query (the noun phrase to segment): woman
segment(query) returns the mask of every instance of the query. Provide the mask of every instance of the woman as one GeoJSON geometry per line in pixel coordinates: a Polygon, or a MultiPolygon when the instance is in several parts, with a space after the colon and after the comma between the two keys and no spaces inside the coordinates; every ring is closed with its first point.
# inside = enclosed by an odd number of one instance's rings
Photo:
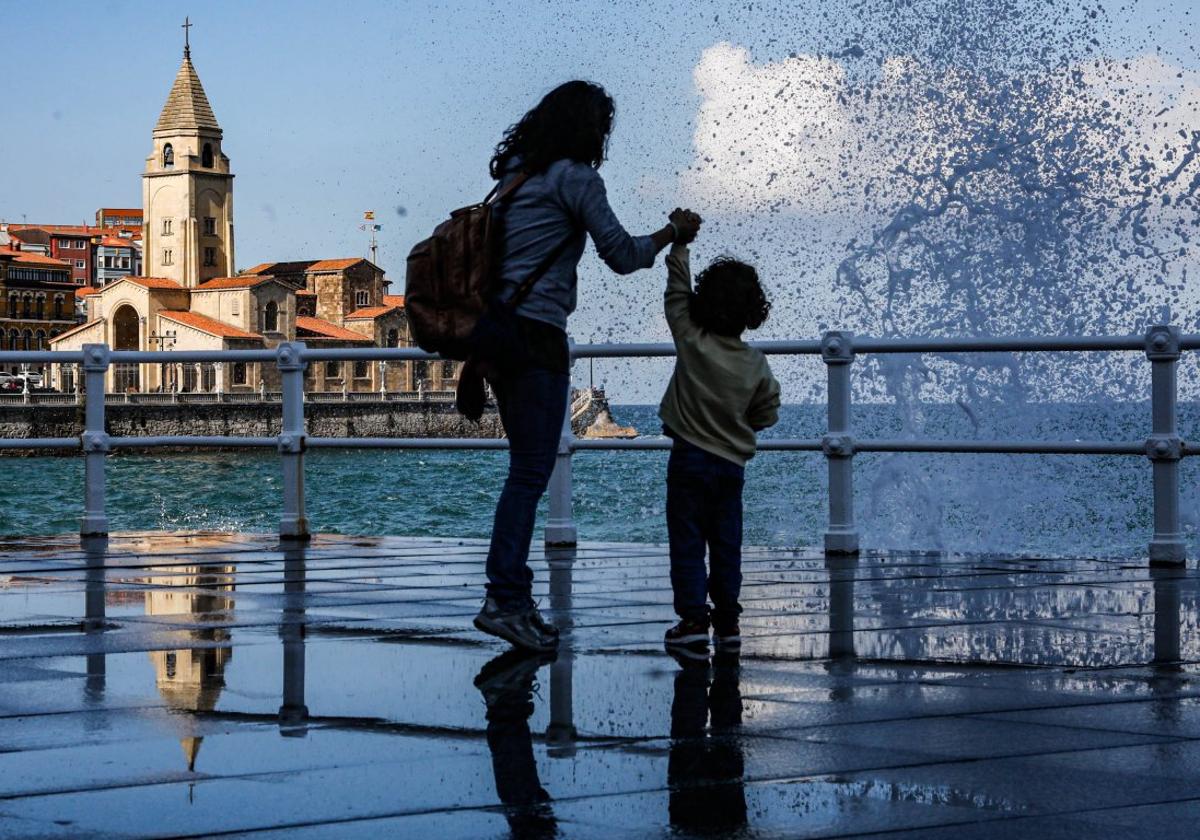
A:
{"type": "Polygon", "coordinates": [[[478,629],[530,650],[553,650],[558,644],[558,630],[543,619],[531,597],[533,575],[527,563],[537,509],[553,469],[567,405],[570,364],[566,330],[568,317],[576,305],[577,266],[590,235],[600,257],[619,275],[653,266],[657,254],[677,238],[694,236],[701,219],[677,210],[667,225],[650,235],[634,237],[627,233],[610,208],[599,169],[604,160],[616,110],[612,99],[599,85],[574,80],[557,87],[503,135],[489,169],[502,188],[521,175],[527,178],[495,210],[504,230],[498,280],[502,302],[519,297],[515,310],[519,346],[490,378],[510,446],[510,467],[496,511],[487,564],[487,597],[474,623],[478,629]],[[520,291],[523,284],[536,276],[531,288],[520,291]]]}

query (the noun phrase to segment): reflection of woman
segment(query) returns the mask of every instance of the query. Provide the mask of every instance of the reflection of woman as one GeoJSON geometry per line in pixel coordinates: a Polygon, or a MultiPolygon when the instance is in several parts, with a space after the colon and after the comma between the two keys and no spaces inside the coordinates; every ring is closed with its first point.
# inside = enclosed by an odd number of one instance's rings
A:
{"type": "Polygon", "coordinates": [[[473,682],[483,696],[487,707],[487,742],[491,754],[497,795],[507,808],[505,813],[514,836],[534,838],[557,836],[557,823],[550,805],[550,795],[541,785],[532,746],[532,739],[528,721],[534,710],[532,696],[534,679],[541,665],[553,660],[554,655],[534,657],[514,651],[509,651],[486,663],[473,682]]]}
{"type": "Polygon", "coordinates": [[[681,216],[651,235],[630,236],[609,207],[604,182],[597,170],[604,162],[616,105],[602,87],[579,80],[560,85],[506,132],[491,161],[491,173],[503,189],[518,179],[523,180],[495,209],[504,230],[498,276],[500,300],[509,301],[529,278],[538,277],[516,306],[516,347],[491,380],[510,447],[510,468],[497,507],[487,563],[487,598],[474,624],[479,629],[527,649],[548,650],[557,647],[558,630],[544,621],[531,599],[532,572],[526,564],[538,505],[553,469],[566,408],[569,379],[567,319],[576,306],[577,268],[589,235],[600,256],[615,273],[626,274],[652,266],[656,254],[678,237],[694,235],[700,218],[681,216]]]}
{"type": "Polygon", "coordinates": [[[669,815],[671,825],[689,831],[709,833],[732,830],[747,824],[747,808],[744,789],[744,758],[737,732],[741,725],[742,705],[739,684],[739,654],[718,652],[711,668],[707,659],[693,659],[683,654],[676,657],[682,668],[675,677],[671,719],[671,740],[668,759],[669,815]],[[711,722],[709,734],[705,732],[706,722],[711,722]]]}

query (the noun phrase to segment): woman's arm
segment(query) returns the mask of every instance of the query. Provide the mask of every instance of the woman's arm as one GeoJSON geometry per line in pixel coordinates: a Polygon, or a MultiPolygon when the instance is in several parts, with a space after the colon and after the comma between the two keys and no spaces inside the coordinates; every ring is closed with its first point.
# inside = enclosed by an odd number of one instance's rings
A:
{"type": "Polygon", "coordinates": [[[690,241],[685,235],[694,236],[691,219],[683,220],[677,219],[648,236],[631,236],[617,219],[609,204],[603,179],[595,170],[584,164],[573,164],[565,173],[562,184],[562,197],[573,217],[583,225],[595,244],[599,255],[611,269],[619,274],[627,274],[653,265],[656,255],[675,240],[677,230],[682,241],[690,241]]]}

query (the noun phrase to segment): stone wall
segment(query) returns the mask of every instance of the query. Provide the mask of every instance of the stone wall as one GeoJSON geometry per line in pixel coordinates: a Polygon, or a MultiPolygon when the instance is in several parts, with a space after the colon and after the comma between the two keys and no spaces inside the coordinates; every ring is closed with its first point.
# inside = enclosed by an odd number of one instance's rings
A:
{"type": "MultiPolygon", "coordinates": [[[[325,437],[400,437],[503,438],[503,430],[495,410],[486,413],[478,425],[466,421],[449,403],[308,403],[305,408],[309,435],[325,437]]],[[[110,405],[106,407],[107,432],[114,436],[188,435],[260,437],[278,435],[281,419],[281,406],[276,404],[175,405],[110,405]]],[[[79,435],[83,418],[81,406],[5,406],[0,406],[0,438],[29,438],[74,437],[79,435]]],[[[0,455],[50,454],[45,452],[24,450],[0,450],[0,455]]],[[[76,454],[75,450],[63,450],[55,454],[76,454]]]]}

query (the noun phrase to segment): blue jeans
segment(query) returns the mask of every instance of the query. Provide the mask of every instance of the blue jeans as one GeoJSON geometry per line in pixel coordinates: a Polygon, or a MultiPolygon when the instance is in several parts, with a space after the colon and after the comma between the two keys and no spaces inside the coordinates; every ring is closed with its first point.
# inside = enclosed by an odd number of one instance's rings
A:
{"type": "Polygon", "coordinates": [[[667,491],[667,520],[670,549],[670,569],[675,611],[681,618],[705,621],[709,616],[708,597],[712,600],[714,618],[735,617],[742,611],[738,601],[741,583],[741,551],[743,531],[742,493],[744,482],[744,467],[676,438],[668,464],[667,491]],[[704,562],[707,548],[708,568],[704,562]]]}
{"type": "Polygon", "coordinates": [[[539,502],[546,489],[554,467],[567,404],[568,375],[536,366],[522,366],[505,372],[492,383],[497,398],[501,419],[509,441],[509,470],[496,510],[486,569],[488,579],[487,594],[504,610],[531,604],[533,574],[527,563],[539,502]]]}

